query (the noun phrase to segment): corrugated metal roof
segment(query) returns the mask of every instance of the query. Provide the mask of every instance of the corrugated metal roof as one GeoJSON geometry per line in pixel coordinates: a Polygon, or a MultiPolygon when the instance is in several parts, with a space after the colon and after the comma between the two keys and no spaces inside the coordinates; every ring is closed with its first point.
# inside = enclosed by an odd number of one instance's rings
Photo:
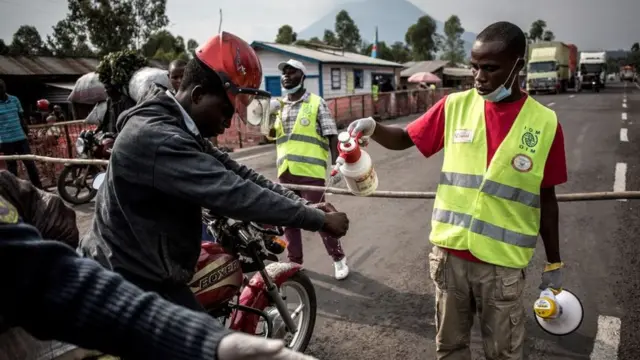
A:
{"type": "Polygon", "coordinates": [[[414,74],[420,72],[429,72],[433,73],[443,67],[448,65],[449,63],[448,61],[438,60],[432,61],[420,61],[403,70],[401,73],[401,77],[409,77],[414,74]]]}
{"type": "Polygon", "coordinates": [[[367,65],[377,66],[394,67],[399,68],[403,67],[401,64],[351,52],[331,50],[318,50],[300,46],[278,44],[274,43],[253,41],[252,46],[269,50],[273,50],[287,53],[303,57],[324,63],[341,63],[367,65]]]}
{"type": "MultiPolygon", "coordinates": [[[[40,75],[56,75],[60,76],[67,75],[83,75],[95,70],[99,62],[97,58],[67,58],[45,57],[5,56],[0,56],[0,75],[15,75],[19,76],[40,75]]],[[[165,69],[168,67],[159,61],[151,60],[152,66],[165,69]]]]}
{"type": "Polygon", "coordinates": [[[471,77],[473,76],[472,71],[471,69],[455,67],[445,67],[443,70],[443,74],[448,76],[457,77],[471,77]]]}

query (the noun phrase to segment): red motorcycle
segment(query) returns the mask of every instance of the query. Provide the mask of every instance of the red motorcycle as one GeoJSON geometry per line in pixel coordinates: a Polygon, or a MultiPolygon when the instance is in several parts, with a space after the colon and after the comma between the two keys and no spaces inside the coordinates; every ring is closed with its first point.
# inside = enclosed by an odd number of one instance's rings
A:
{"type": "Polygon", "coordinates": [[[284,233],[284,229],[280,227],[265,227],[252,222],[242,222],[224,217],[216,216],[204,210],[202,218],[208,233],[215,238],[216,242],[203,241],[196,272],[190,284],[191,289],[210,315],[233,330],[272,338],[283,339],[289,348],[299,352],[304,352],[311,338],[315,326],[317,307],[315,290],[311,281],[299,264],[279,262],[276,255],[282,253],[286,248],[286,242],[280,238],[284,233]],[[289,300],[293,297],[297,298],[293,307],[288,306],[289,300]],[[250,279],[244,274],[256,272],[250,279]],[[272,261],[268,266],[264,261],[272,261]]]}
{"type": "MultiPolygon", "coordinates": [[[[57,182],[57,190],[60,197],[66,201],[75,205],[87,203],[93,199],[97,195],[97,190],[91,185],[98,174],[106,170],[106,165],[88,165],[66,164],[59,176],[57,182]]],[[[111,133],[95,133],[91,130],[83,130],[79,135],[75,143],[77,158],[84,159],[98,159],[109,160],[115,139],[115,135],[111,133]]]]}

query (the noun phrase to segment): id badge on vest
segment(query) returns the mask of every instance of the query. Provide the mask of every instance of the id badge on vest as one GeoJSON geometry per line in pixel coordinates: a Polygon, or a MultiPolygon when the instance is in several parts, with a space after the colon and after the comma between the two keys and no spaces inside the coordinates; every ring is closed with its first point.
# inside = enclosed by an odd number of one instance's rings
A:
{"type": "Polygon", "coordinates": [[[456,129],[454,133],[453,139],[453,143],[471,143],[473,140],[474,131],[469,129],[456,129]]]}

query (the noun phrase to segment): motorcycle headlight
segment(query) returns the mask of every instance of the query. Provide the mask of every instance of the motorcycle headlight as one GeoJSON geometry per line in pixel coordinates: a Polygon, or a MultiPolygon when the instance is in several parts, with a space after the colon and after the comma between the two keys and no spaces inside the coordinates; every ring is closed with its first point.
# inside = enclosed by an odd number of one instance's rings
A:
{"type": "Polygon", "coordinates": [[[77,138],[76,142],[75,143],[75,147],[78,155],[84,153],[85,149],[85,141],[81,138],[77,138]]]}

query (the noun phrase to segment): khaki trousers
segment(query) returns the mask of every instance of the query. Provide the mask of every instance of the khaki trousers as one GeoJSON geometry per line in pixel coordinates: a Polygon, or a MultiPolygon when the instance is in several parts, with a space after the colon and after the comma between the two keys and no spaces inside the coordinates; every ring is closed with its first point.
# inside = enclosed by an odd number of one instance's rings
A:
{"type": "Polygon", "coordinates": [[[523,269],[514,269],[483,263],[471,262],[453,255],[435,245],[429,256],[430,277],[434,281],[436,289],[436,354],[438,360],[471,360],[470,343],[470,336],[474,315],[478,314],[480,321],[484,352],[487,360],[519,360],[523,358],[524,328],[525,318],[524,307],[521,299],[525,283],[525,274],[523,269]]]}

